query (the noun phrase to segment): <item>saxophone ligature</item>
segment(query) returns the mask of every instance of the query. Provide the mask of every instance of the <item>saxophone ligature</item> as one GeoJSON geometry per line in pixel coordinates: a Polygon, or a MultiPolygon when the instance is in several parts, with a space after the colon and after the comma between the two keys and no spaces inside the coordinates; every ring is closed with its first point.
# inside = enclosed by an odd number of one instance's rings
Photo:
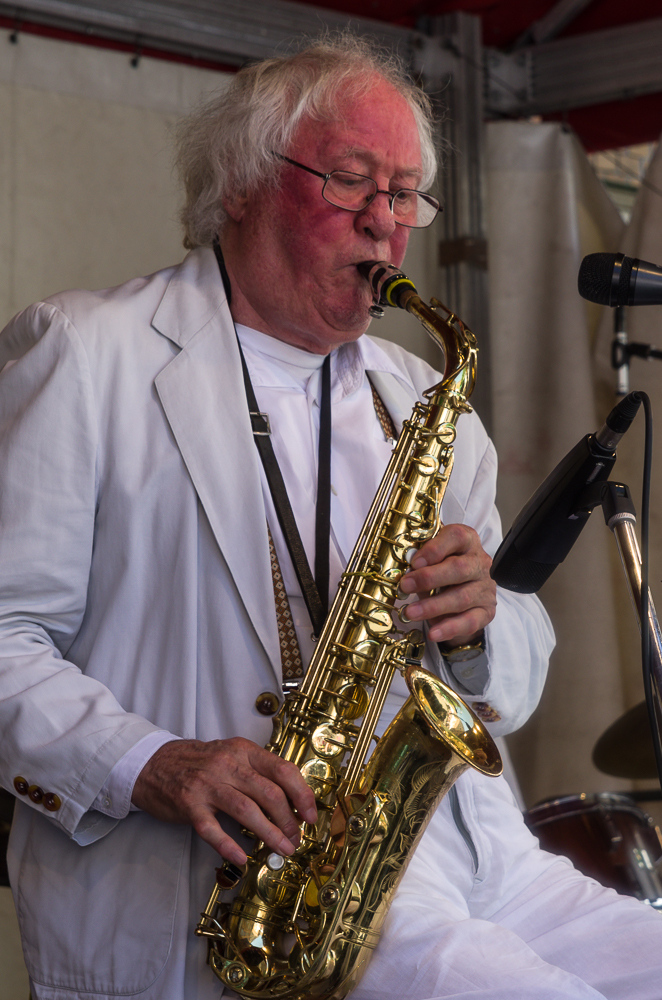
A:
{"type": "Polygon", "coordinates": [[[365,262],[358,269],[371,284],[374,310],[393,305],[414,314],[446,355],[443,380],[426,391],[404,426],[338,589],[306,675],[297,691],[288,693],[277,716],[267,749],[296,764],[316,796],[319,822],[302,824],[300,845],[291,857],[282,857],[255,840],[243,871],[227,863],[221,867],[196,932],[208,940],[208,963],[222,982],[242,997],[293,1000],[341,1000],[358,984],[376,945],[388,909],[409,860],[439,801],[467,767],[495,777],[503,769],[496,745],[472,710],[447,686],[420,665],[425,639],[420,629],[407,629],[406,605],[400,608],[398,584],[415,550],[441,527],[441,505],[453,462],[457,418],[471,409],[467,401],[475,381],[477,348],[473,333],[436,298],[426,305],[407,276],[386,262],[365,262]],[[380,738],[374,734],[395,670],[403,674],[411,695],[380,738]]]}

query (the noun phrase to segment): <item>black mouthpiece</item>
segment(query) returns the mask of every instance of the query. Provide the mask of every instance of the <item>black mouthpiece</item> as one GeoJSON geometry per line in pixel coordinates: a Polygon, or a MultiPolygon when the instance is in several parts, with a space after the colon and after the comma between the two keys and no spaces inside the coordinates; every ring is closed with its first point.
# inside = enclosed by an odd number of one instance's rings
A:
{"type": "Polygon", "coordinates": [[[382,261],[365,261],[357,265],[360,274],[367,280],[371,287],[375,305],[382,307],[387,306],[405,308],[406,299],[402,295],[406,291],[417,293],[413,283],[404,273],[388,262],[382,261]]]}
{"type": "Polygon", "coordinates": [[[380,262],[374,261],[363,261],[356,266],[360,274],[371,284],[371,271],[374,266],[380,262]]]}

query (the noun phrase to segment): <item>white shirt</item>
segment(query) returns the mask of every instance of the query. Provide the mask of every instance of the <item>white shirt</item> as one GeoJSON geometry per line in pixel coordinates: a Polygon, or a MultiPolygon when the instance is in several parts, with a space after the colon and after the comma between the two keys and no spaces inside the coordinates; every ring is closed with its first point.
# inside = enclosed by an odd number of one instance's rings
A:
{"type": "MultiPolygon", "coordinates": [[[[365,369],[398,372],[376,344],[363,339],[342,346],[331,354],[331,406],[332,418],[330,576],[329,598],[333,599],[342,572],[349,558],[391,454],[393,441],[386,439],[375,411],[372,393],[365,369]]],[[[271,440],[310,566],[315,564],[315,516],[317,487],[322,355],[313,354],[240,325],[237,330],[260,410],[270,415],[271,440]]],[[[301,649],[304,663],[309,661],[313,651],[310,620],[279,523],[264,471],[262,469],[262,487],[268,522],[273,538],[301,649]]]]}

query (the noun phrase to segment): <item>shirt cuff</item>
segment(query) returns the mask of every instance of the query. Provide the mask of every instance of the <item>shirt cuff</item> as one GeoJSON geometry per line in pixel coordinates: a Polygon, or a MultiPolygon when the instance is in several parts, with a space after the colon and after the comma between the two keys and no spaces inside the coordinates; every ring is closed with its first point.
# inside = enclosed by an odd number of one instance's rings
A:
{"type": "Polygon", "coordinates": [[[106,781],[92,804],[91,809],[95,810],[115,819],[124,819],[130,811],[140,811],[131,802],[131,796],[136,779],[147,762],[159,748],[167,743],[182,738],[165,731],[155,731],[146,735],[120,758],[109,773],[106,781]]]}
{"type": "Polygon", "coordinates": [[[490,681],[491,677],[489,654],[489,633],[487,628],[484,632],[484,648],[480,650],[467,647],[466,653],[463,647],[458,647],[457,651],[450,651],[450,655],[439,645],[440,651],[458,686],[460,695],[468,694],[475,696],[483,695],[490,681]]]}

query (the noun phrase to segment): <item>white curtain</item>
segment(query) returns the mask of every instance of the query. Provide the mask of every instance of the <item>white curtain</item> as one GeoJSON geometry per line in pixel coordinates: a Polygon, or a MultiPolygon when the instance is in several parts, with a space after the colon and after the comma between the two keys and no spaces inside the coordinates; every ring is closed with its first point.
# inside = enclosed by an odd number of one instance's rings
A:
{"type": "MultiPolygon", "coordinates": [[[[488,125],[488,201],[494,439],[500,456],[499,506],[506,529],[525,501],[573,445],[600,426],[613,401],[603,400],[595,362],[597,326],[602,309],[585,303],[577,293],[577,273],[584,254],[617,248],[622,234],[621,218],[594,174],[576,137],[556,124],[496,123],[488,125]]],[[[593,515],[573,550],[539,593],[552,618],[558,639],[541,705],[529,723],[508,741],[527,805],[552,795],[627,788],[630,784],[601,774],[591,764],[591,750],[603,730],[630,705],[617,621],[622,611],[615,581],[620,571],[613,541],[599,511],[593,515]]]]}
{"type": "Polygon", "coordinates": [[[144,57],[135,69],[128,54],[19,33],[17,45],[8,44],[5,32],[0,35],[3,47],[0,68],[0,327],[19,309],[38,299],[68,287],[106,287],[179,261],[184,254],[177,217],[180,199],[172,167],[170,129],[174,121],[206,93],[225,85],[227,75],[144,57]]]}

